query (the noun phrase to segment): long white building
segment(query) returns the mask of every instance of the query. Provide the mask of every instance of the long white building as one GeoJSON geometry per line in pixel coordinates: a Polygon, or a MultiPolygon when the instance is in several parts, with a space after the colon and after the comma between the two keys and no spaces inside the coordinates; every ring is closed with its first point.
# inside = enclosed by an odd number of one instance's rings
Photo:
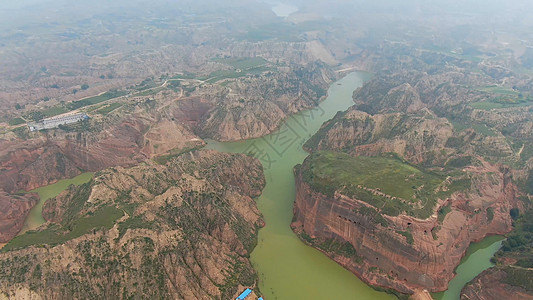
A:
{"type": "Polygon", "coordinates": [[[90,118],[84,113],[77,113],[73,114],[66,114],[52,117],[41,120],[43,121],[28,123],[29,131],[36,131],[45,129],[49,129],[56,128],[60,125],[63,125],[75,123],[79,121],[84,120],[90,118]]]}

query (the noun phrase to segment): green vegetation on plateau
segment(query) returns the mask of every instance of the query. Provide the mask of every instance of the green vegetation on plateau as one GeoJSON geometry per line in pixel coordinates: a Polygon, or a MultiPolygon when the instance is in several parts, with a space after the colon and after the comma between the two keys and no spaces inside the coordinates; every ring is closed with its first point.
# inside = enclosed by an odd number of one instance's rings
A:
{"type": "Polygon", "coordinates": [[[100,114],[104,114],[104,115],[122,106],[124,104],[120,103],[112,103],[108,105],[103,107],[103,108],[98,109],[96,112],[100,114]]]}
{"type": "Polygon", "coordinates": [[[205,81],[209,83],[213,83],[224,79],[244,77],[243,76],[260,74],[273,69],[266,60],[260,57],[254,57],[250,58],[216,58],[212,60],[226,65],[231,67],[231,69],[223,70],[218,70],[211,73],[206,77],[200,78],[205,81]]]}
{"type": "Polygon", "coordinates": [[[68,108],[72,110],[77,109],[91,105],[100,103],[108,100],[126,95],[129,92],[125,91],[122,91],[112,90],[97,96],[96,96],[76,101],[74,101],[68,104],[68,108]]]}
{"type": "Polygon", "coordinates": [[[383,213],[392,216],[404,213],[420,218],[426,218],[431,215],[438,198],[447,196],[457,190],[468,188],[469,183],[468,179],[453,181],[446,192],[437,192],[438,188],[444,181],[444,176],[434,174],[408,164],[395,157],[353,157],[344,153],[325,151],[312,154],[306,161],[303,168],[304,180],[314,189],[326,195],[332,196],[336,190],[348,196],[353,197],[368,203],[379,209],[383,213]]]}
{"type": "Polygon", "coordinates": [[[501,249],[495,254],[495,261],[497,262],[499,258],[503,258],[505,262],[510,259],[517,262],[511,265],[501,265],[499,262],[495,267],[506,273],[504,282],[513,286],[518,286],[533,292],[533,210],[529,210],[520,216],[517,208],[510,210],[511,217],[515,220],[514,225],[515,228],[505,241],[503,241],[501,249]]]}
{"type": "Polygon", "coordinates": [[[525,95],[511,88],[504,87],[500,86],[487,86],[485,87],[478,88],[479,91],[484,92],[488,94],[489,98],[488,100],[471,103],[470,106],[475,109],[479,109],[486,110],[506,108],[511,107],[524,106],[528,106],[533,105],[533,96],[527,94],[525,95]]]}
{"type": "Polygon", "coordinates": [[[513,209],[510,213],[512,218],[517,220],[514,223],[515,229],[502,244],[502,247],[495,257],[504,256],[510,256],[517,260],[516,265],[522,267],[533,268],[533,210],[530,210],[518,217],[518,209],[513,209]]]}
{"type": "Polygon", "coordinates": [[[9,125],[14,126],[26,123],[26,121],[19,117],[17,118],[12,119],[9,121],[9,125]]]}

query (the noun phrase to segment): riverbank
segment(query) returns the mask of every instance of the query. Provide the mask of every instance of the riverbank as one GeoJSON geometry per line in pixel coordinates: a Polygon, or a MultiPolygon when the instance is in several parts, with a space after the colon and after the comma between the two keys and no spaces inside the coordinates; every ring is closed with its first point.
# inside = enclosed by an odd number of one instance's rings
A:
{"type": "Polygon", "coordinates": [[[334,83],[330,87],[326,98],[318,107],[290,116],[277,131],[261,138],[243,141],[222,143],[209,140],[206,148],[225,152],[244,153],[252,153],[262,162],[267,183],[262,195],[257,201],[259,209],[265,218],[266,226],[259,231],[258,243],[251,256],[252,262],[260,277],[259,287],[266,299],[301,299],[395,299],[392,295],[377,291],[364,283],[355,276],[317,250],[303,244],[290,228],[295,191],[293,168],[296,164],[301,163],[308,153],[301,149],[306,140],[318,130],[323,123],[334,116],[339,111],[343,111],[353,104],[351,96],[353,91],[370,78],[371,74],[363,72],[354,72],[334,83]]]}
{"type": "Polygon", "coordinates": [[[89,182],[92,178],[94,173],[87,172],[70,179],[64,179],[57,182],[53,184],[35,189],[29,192],[37,193],[40,197],[39,201],[30,211],[27,217],[21,230],[18,235],[22,234],[30,230],[33,230],[45,223],[45,221],[42,215],[42,211],[44,203],[49,199],[55,197],[68,188],[72,184],[76,185],[80,185],[89,182]]]}
{"type": "MultiPolygon", "coordinates": [[[[343,111],[352,105],[352,92],[371,77],[368,73],[354,72],[332,84],[328,91],[327,98],[316,108],[293,115],[274,133],[261,138],[243,141],[222,143],[208,140],[207,148],[225,152],[251,153],[262,161],[267,181],[263,194],[258,200],[258,206],[265,218],[266,227],[259,231],[259,242],[252,254],[252,260],[260,278],[260,288],[267,298],[277,297],[282,299],[302,297],[301,291],[310,290],[303,296],[309,299],[339,298],[344,299],[384,299],[392,296],[377,292],[350,273],[316,250],[303,244],[289,227],[293,217],[293,204],[295,193],[293,166],[302,162],[308,154],[302,148],[303,144],[317,131],[323,123],[331,118],[339,111],[343,111]]],[[[492,253],[478,258],[488,264],[492,253]]],[[[461,269],[457,269],[460,274],[461,269]]]]}

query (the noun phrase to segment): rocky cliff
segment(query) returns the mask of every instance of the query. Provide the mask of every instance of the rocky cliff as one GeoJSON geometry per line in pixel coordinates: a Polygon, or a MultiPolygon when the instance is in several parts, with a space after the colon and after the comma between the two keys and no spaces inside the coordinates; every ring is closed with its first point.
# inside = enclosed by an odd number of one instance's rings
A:
{"type": "Polygon", "coordinates": [[[262,219],[252,198],[259,195],[264,184],[261,165],[257,160],[243,155],[232,155],[200,150],[174,158],[164,166],[150,163],[127,169],[119,167],[98,172],[90,183],[68,190],[46,203],[43,215],[49,221],[38,230],[18,236],[3,248],[0,254],[0,264],[4,271],[0,276],[0,293],[10,298],[27,297],[43,299],[72,298],[117,298],[230,299],[243,287],[255,285],[257,277],[249,261],[249,254],[255,245],[257,229],[262,225],[262,219]]]}
{"type": "MultiPolygon", "coordinates": [[[[382,205],[376,205],[361,193],[359,197],[355,197],[348,193],[349,186],[336,186],[333,193],[321,191],[309,183],[310,178],[309,169],[314,156],[310,156],[296,171],[297,196],[294,208],[295,219],[292,225],[294,229],[303,239],[323,252],[370,284],[393,289],[405,293],[411,294],[418,289],[426,289],[430,291],[441,291],[446,289],[448,283],[453,277],[453,272],[471,242],[480,240],[490,234],[503,234],[511,231],[511,219],[509,212],[515,203],[516,188],[510,180],[510,174],[508,169],[485,163],[478,167],[469,167],[467,171],[472,179],[472,185],[464,190],[459,190],[446,197],[439,197],[430,217],[426,218],[418,218],[405,213],[389,214],[382,205]]],[[[406,200],[391,196],[379,188],[370,189],[363,186],[366,191],[371,191],[373,195],[387,198],[385,206],[406,200]]],[[[364,181],[352,183],[364,185],[364,181]]],[[[453,189],[451,185],[444,189],[453,189]]],[[[359,172],[356,168],[352,172],[359,172]]]]}

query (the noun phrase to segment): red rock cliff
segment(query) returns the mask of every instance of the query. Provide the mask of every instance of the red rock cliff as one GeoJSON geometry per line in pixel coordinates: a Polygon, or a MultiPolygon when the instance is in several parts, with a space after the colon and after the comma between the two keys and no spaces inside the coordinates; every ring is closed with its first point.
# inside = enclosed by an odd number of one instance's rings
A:
{"type": "Polygon", "coordinates": [[[446,290],[449,281],[453,278],[455,269],[471,242],[478,241],[491,234],[503,234],[511,231],[511,220],[508,212],[514,204],[516,188],[510,181],[507,169],[485,163],[480,167],[470,167],[468,171],[473,175],[473,189],[467,193],[455,193],[449,199],[439,201],[438,208],[449,205],[451,210],[440,224],[436,208],[432,216],[424,220],[405,215],[394,217],[378,214],[361,213],[361,207],[369,205],[365,202],[347,197],[337,192],[332,198],[313,190],[303,179],[301,168],[296,168],[296,180],[297,194],[294,208],[295,220],[292,225],[293,229],[313,245],[318,247],[331,240],[342,243],[347,242],[352,245],[356,253],[350,257],[341,252],[333,252],[322,249],[326,254],[365,281],[371,284],[394,289],[403,293],[411,294],[417,289],[426,289],[433,292],[446,290]]]}

